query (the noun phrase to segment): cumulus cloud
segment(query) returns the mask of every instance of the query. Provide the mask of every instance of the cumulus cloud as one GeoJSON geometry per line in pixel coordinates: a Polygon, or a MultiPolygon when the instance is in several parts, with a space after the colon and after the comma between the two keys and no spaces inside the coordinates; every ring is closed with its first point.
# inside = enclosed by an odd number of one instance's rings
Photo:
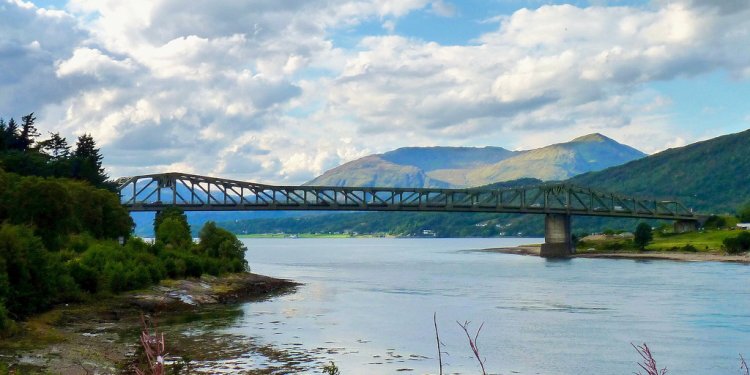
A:
{"type": "Polygon", "coordinates": [[[497,145],[516,148],[540,146],[597,130],[650,152],[691,140],[689,134],[677,139],[672,135],[677,125],[669,119],[670,98],[648,89],[649,82],[696,76],[722,68],[738,80],[750,79],[750,10],[746,1],[658,0],[649,7],[548,5],[490,18],[498,27],[467,44],[446,46],[431,41],[393,34],[401,17],[416,11],[448,18],[460,14],[455,5],[443,0],[274,0],[191,2],[172,0],[70,0],[64,11],[44,9],[20,0],[5,0],[0,6],[4,21],[0,28],[0,113],[6,116],[38,111],[43,129],[61,131],[68,136],[91,132],[102,146],[112,176],[175,170],[281,183],[300,183],[340,163],[371,153],[409,145],[497,145]],[[367,22],[383,25],[390,35],[363,35],[352,49],[335,44],[337,34],[367,22]]]}

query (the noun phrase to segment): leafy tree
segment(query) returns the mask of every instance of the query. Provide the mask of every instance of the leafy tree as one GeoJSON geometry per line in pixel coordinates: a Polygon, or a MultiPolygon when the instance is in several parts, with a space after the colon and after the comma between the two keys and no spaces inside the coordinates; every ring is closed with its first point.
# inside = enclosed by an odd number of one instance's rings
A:
{"type": "Polygon", "coordinates": [[[178,249],[188,249],[192,244],[192,237],[188,226],[177,218],[173,217],[167,217],[158,226],[156,234],[156,242],[178,249]]]}
{"type": "Polygon", "coordinates": [[[232,260],[239,260],[242,265],[241,269],[232,269],[232,271],[238,272],[244,270],[246,266],[246,262],[244,258],[247,249],[241,241],[232,233],[222,228],[216,226],[215,222],[209,221],[202,228],[199,235],[200,241],[198,248],[201,253],[213,258],[232,260]]]}
{"type": "Polygon", "coordinates": [[[41,237],[47,247],[54,250],[58,249],[64,236],[68,234],[71,229],[73,210],[69,193],[62,183],[56,180],[50,180],[37,177],[26,177],[21,180],[12,196],[11,216],[14,223],[28,225],[34,228],[36,233],[41,237]]]}
{"type": "Polygon", "coordinates": [[[154,227],[154,233],[158,232],[158,228],[163,221],[167,218],[174,218],[178,220],[185,226],[190,230],[190,226],[188,222],[187,217],[185,213],[181,208],[174,206],[170,206],[165,209],[161,211],[157,211],[155,215],[153,223],[154,227]]]}
{"type": "Polygon", "coordinates": [[[79,136],[73,156],[73,164],[72,177],[78,179],[87,181],[93,185],[99,187],[105,186],[105,182],[108,178],[102,166],[102,156],[92,136],[88,134],[79,136]]]}
{"type": "Polygon", "coordinates": [[[5,263],[9,288],[6,296],[0,296],[0,299],[4,300],[8,311],[13,318],[22,318],[47,308],[58,299],[61,292],[66,288],[76,288],[64,280],[70,280],[62,268],[61,262],[47,253],[41,240],[33,234],[32,230],[28,227],[3,224],[0,227],[0,256],[5,263]]]}
{"type": "Polygon", "coordinates": [[[646,223],[640,223],[636,228],[634,235],[634,244],[638,246],[639,249],[644,250],[646,245],[648,245],[653,239],[653,235],[652,230],[650,225],[646,223]]]}

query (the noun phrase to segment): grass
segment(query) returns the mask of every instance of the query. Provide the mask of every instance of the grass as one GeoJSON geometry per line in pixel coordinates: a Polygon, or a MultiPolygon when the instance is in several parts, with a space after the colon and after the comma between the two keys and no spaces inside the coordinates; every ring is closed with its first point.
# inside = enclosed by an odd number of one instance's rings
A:
{"type": "Polygon", "coordinates": [[[710,230],[699,232],[691,232],[679,234],[656,234],[652,243],[647,246],[646,250],[659,251],[671,251],[678,250],[688,245],[691,245],[701,252],[723,252],[722,247],[722,243],[724,239],[737,236],[740,232],[736,230],[710,230]]]}
{"type": "MultiPolygon", "coordinates": [[[[663,234],[655,231],[653,241],[646,246],[645,250],[663,252],[667,251],[688,252],[693,252],[724,253],[722,246],[724,239],[737,236],[741,232],[737,230],[705,230],[707,231],[691,232],[676,234],[669,233],[663,234]]],[[[576,247],[583,251],[590,249],[595,249],[591,252],[638,252],[639,250],[633,244],[631,239],[625,239],[617,237],[609,237],[605,239],[583,241],[576,247]]]]}

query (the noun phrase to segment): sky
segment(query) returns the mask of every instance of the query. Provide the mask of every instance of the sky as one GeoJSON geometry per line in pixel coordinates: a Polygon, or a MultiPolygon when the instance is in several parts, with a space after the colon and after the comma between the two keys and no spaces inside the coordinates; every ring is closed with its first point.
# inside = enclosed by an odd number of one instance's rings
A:
{"type": "Polygon", "coordinates": [[[277,184],[300,184],[343,162],[405,146],[499,146],[514,150],[538,147],[597,132],[649,153],[750,128],[750,0],[539,1],[535,0],[153,0],[0,0],[0,117],[7,119],[35,112],[41,133],[58,132],[70,139],[85,133],[92,134],[101,148],[110,177],[174,171],[277,184]]]}

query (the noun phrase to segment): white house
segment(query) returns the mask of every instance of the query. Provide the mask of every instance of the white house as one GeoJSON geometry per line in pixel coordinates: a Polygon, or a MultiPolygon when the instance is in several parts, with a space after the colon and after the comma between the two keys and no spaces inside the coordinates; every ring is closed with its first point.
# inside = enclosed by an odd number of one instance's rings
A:
{"type": "Polygon", "coordinates": [[[750,230],[750,223],[738,223],[736,226],[738,229],[743,230],[750,230]]]}

